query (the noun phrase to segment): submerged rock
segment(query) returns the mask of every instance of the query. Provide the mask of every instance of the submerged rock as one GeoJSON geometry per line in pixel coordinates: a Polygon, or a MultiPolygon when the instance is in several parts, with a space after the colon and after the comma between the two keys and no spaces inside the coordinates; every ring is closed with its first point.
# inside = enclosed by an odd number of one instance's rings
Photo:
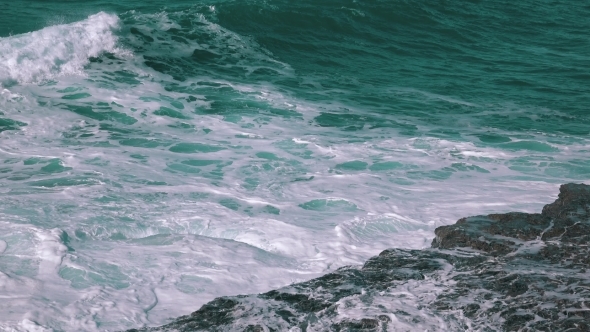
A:
{"type": "Polygon", "coordinates": [[[362,267],[344,267],[334,272],[312,280],[257,295],[218,298],[192,313],[164,326],[129,331],[413,331],[417,330],[442,331],[474,330],[479,331],[590,331],[590,186],[582,184],[561,185],[559,197],[554,203],[546,205],[540,214],[511,213],[461,218],[456,224],[436,228],[432,248],[423,250],[389,249],[370,259],[362,267]]]}

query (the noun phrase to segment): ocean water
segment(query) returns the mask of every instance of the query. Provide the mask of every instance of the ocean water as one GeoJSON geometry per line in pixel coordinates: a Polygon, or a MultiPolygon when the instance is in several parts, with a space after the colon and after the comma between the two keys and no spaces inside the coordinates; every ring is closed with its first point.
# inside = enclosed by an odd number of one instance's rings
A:
{"type": "MultiPolygon", "coordinates": [[[[430,246],[435,228],[469,215],[514,211],[533,212],[554,200],[561,182],[588,182],[590,175],[590,5],[586,2],[534,1],[318,0],[68,1],[19,0],[0,4],[0,331],[112,331],[143,326],[156,326],[193,311],[217,296],[257,293],[313,278],[346,265],[360,264],[386,248],[422,248],[430,246]]],[[[432,289],[409,287],[406,307],[426,301],[432,289]]],[[[435,313],[413,310],[429,326],[445,325],[435,313]]]]}

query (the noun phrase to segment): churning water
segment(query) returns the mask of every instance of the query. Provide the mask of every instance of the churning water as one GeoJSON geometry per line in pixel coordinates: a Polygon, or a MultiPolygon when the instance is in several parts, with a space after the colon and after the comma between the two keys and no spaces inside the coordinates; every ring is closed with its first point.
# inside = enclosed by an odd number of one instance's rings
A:
{"type": "Polygon", "coordinates": [[[515,1],[321,0],[75,1],[58,3],[24,0],[0,3],[0,315],[0,329],[11,331],[109,331],[162,324],[177,316],[191,312],[217,296],[256,293],[312,278],[345,265],[359,264],[387,247],[418,248],[429,246],[437,226],[452,223],[463,216],[513,210],[538,211],[543,204],[553,200],[560,182],[585,182],[590,175],[590,37],[590,6],[586,2],[515,1]]]}

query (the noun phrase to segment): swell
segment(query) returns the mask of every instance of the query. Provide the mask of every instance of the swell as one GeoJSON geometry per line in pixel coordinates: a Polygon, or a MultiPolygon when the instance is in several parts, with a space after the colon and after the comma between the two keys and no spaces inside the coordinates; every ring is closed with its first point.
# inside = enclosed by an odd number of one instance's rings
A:
{"type": "Polygon", "coordinates": [[[117,42],[141,55],[146,66],[182,82],[190,77],[209,76],[244,82],[269,82],[303,99],[326,102],[337,99],[370,113],[430,126],[427,116],[441,119],[442,128],[449,124],[444,118],[448,115],[468,116],[475,125],[503,129],[586,135],[590,124],[583,105],[590,102],[586,81],[590,74],[587,64],[590,60],[584,52],[590,45],[582,35],[590,26],[582,13],[590,11],[587,7],[566,6],[543,1],[532,6],[529,2],[509,3],[449,2],[444,5],[423,1],[364,1],[344,5],[338,1],[306,2],[225,1],[212,5],[177,5],[174,9],[139,12],[129,11],[119,13],[122,25],[115,16],[102,13],[80,22],[50,27],[32,33],[0,39],[4,50],[1,54],[0,80],[4,86],[17,83],[36,82],[69,74],[81,74],[89,58],[118,51],[117,42]],[[426,98],[408,103],[408,95],[417,91],[444,98],[426,98]],[[465,105],[447,102],[451,99],[461,100],[465,105]]]}
{"type": "MultiPolygon", "coordinates": [[[[549,114],[550,110],[560,110],[589,126],[583,104],[590,102],[586,81],[589,59],[583,50],[590,47],[589,40],[580,34],[590,26],[583,18],[590,12],[588,7],[557,4],[548,1],[515,3],[506,1],[486,3],[476,1],[435,3],[428,1],[367,1],[350,3],[345,6],[340,1],[298,2],[276,1],[271,3],[228,1],[217,6],[219,24],[242,35],[251,36],[278,59],[290,64],[305,80],[284,83],[309,98],[331,100],[336,95],[325,92],[335,88],[346,91],[345,98],[362,106],[388,105],[382,113],[410,115],[416,110],[409,109],[386,88],[408,87],[435,94],[454,97],[498,112],[512,103],[521,109],[542,108],[533,112],[542,114],[557,125],[552,128],[542,123],[529,122],[524,129],[575,134],[586,134],[588,129],[570,128],[571,121],[563,121],[549,114]],[[311,92],[307,83],[311,78],[325,89],[315,93],[311,92]]],[[[480,108],[466,107],[442,109],[447,114],[483,116],[486,124],[496,127],[506,126],[506,118],[487,117],[480,108]]]]}

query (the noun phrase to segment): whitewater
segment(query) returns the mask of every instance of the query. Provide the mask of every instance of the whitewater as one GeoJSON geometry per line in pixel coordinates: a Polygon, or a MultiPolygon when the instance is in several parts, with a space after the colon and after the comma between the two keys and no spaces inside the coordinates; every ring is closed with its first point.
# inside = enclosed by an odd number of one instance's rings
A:
{"type": "MultiPolygon", "coordinates": [[[[417,45],[387,40],[400,37],[381,27],[398,21],[377,17],[387,3],[322,3],[319,13],[345,19],[353,27],[344,27],[339,20],[314,29],[316,20],[289,22],[289,12],[312,17],[315,13],[287,2],[243,4],[223,1],[182,7],[96,10],[91,14],[20,33],[2,33],[0,43],[0,329],[7,331],[112,331],[163,324],[191,312],[218,296],[259,293],[310,279],[349,265],[358,265],[387,248],[421,249],[430,246],[435,228],[469,215],[513,211],[534,212],[553,199],[561,182],[588,182],[590,121],[582,105],[589,97],[579,84],[587,76],[589,56],[576,48],[553,50],[530,44],[530,67],[546,67],[553,55],[569,59],[573,77],[565,84],[558,79],[564,72],[543,71],[544,81],[528,82],[486,69],[488,79],[476,64],[455,71],[473,78],[454,90],[432,80],[454,81],[432,63],[395,68],[395,56],[418,60],[428,35],[417,45]],[[290,24],[319,33],[312,38],[296,32],[290,24]],[[556,93],[553,104],[543,102],[545,97],[556,93]],[[317,36],[337,36],[315,44],[317,36]],[[508,90],[493,90],[492,81],[508,90]],[[433,75],[414,74],[416,68],[433,75]]],[[[406,306],[417,306],[438,290],[436,285],[409,285],[406,306]]],[[[444,326],[435,313],[414,310],[430,326],[444,326]]],[[[517,45],[519,39],[505,41],[499,38],[489,42],[517,45]]],[[[454,52],[439,45],[435,57],[454,52]]],[[[499,59],[498,66],[527,67],[499,59]]],[[[475,58],[492,51],[474,47],[475,58]]],[[[459,63],[463,55],[443,61],[459,63]]],[[[481,37],[493,30],[472,32],[481,37]]],[[[408,23],[406,28],[423,31],[408,23]]],[[[435,15],[433,21],[447,20],[435,15]]]]}

